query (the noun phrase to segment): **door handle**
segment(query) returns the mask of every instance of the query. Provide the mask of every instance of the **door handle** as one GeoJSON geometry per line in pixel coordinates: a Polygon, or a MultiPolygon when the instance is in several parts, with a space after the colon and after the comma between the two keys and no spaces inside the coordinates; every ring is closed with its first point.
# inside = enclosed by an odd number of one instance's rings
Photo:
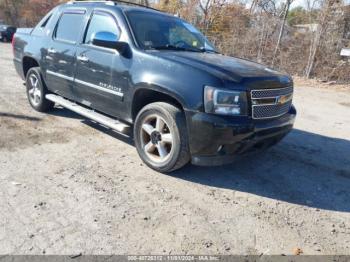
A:
{"type": "Polygon", "coordinates": [[[52,48],[49,48],[48,51],[49,54],[54,54],[58,52],[54,49],[52,48]]]}
{"type": "Polygon", "coordinates": [[[89,58],[87,56],[81,55],[77,57],[77,61],[78,60],[81,62],[85,63],[89,62],[89,58]]]}

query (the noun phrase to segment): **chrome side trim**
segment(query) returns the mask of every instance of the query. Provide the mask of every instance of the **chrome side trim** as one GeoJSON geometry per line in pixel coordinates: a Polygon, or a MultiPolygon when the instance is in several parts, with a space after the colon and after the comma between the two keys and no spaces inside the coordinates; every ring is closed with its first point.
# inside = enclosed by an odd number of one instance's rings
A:
{"type": "Polygon", "coordinates": [[[46,73],[51,75],[65,79],[69,81],[74,81],[74,79],[75,78],[71,77],[58,73],[48,70],[47,69],[46,73]]]}
{"type": "Polygon", "coordinates": [[[120,96],[118,97],[123,97],[124,95],[123,93],[105,88],[99,86],[94,84],[83,81],[78,79],[74,79],[73,77],[69,77],[65,75],[48,70],[47,69],[46,73],[51,75],[65,79],[69,81],[75,81],[75,82],[92,88],[105,92],[115,95],[120,96]]]}
{"type": "Polygon", "coordinates": [[[122,97],[124,96],[124,94],[120,92],[116,91],[101,87],[97,85],[93,84],[77,79],[75,79],[75,82],[83,85],[88,86],[95,89],[106,92],[112,94],[122,97]]]}

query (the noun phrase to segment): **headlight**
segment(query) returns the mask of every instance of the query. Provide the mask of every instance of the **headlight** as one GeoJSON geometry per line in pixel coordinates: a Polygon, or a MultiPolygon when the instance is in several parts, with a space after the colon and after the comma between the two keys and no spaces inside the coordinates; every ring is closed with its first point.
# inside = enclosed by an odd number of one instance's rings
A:
{"type": "Polygon", "coordinates": [[[232,91],[214,88],[215,87],[206,86],[204,89],[204,104],[206,113],[212,113],[226,115],[247,115],[247,97],[246,92],[232,91]]]}

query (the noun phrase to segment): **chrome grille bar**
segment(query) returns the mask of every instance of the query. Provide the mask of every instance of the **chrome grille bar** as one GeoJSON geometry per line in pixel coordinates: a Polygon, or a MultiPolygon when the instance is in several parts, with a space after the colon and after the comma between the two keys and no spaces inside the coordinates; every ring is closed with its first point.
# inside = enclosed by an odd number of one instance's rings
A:
{"type": "Polygon", "coordinates": [[[269,89],[253,90],[251,91],[252,111],[252,119],[265,119],[278,117],[286,114],[289,110],[292,104],[293,90],[293,86],[288,87],[276,89],[269,89]]]}
{"type": "Polygon", "coordinates": [[[253,90],[251,91],[251,95],[252,99],[264,98],[268,98],[275,97],[281,95],[292,94],[293,92],[293,88],[292,86],[290,87],[275,89],[269,89],[253,90]]]}

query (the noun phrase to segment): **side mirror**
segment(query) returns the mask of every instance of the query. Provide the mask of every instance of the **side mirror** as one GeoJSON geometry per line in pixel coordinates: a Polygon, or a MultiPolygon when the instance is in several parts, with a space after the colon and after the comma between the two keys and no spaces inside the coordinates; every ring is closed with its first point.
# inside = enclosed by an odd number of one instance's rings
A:
{"type": "Polygon", "coordinates": [[[118,41],[118,36],[115,34],[108,32],[97,32],[93,37],[92,43],[93,45],[103,47],[117,50],[120,54],[124,54],[128,52],[129,48],[129,46],[127,43],[118,41]]]}

